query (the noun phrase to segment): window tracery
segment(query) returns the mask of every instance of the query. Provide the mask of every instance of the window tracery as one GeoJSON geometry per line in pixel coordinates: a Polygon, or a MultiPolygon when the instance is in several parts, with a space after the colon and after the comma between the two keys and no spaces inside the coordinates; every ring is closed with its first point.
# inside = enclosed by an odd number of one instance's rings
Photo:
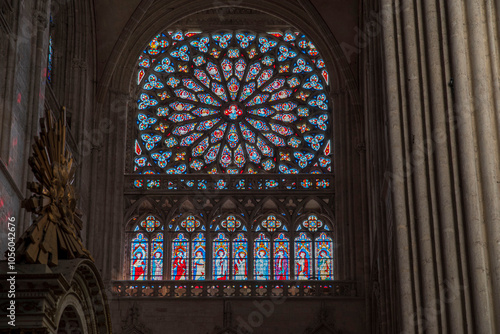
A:
{"type": "Polygon", "coordinates": [[[165,279],[178,280],[288,280],[292,279],[305,280],[312,279],[333,280],[333,242],[330,225],[314,214],[304,216],[294,232],[285,220],[277,214],[268,214],[257,220],[255,225],[251,230],[243,219],[235,214],[221,215],[215,219],[211,229],[207,230],[203,221],[191,214],[178,217],[166,230],[160,222],[151,214],[135,225],[131,242],[130,279],[135,280],[161,280],[165,279]],[[170,267],[163,263],[170,257],[170,267]],[[168,250],[165,256],[163,249],[168,250]],[[248,254],[254,254],[251,259],[248,254]]]}
{"type": "Polygon", "coordinates": [[[323,173],[331,171],[331,136],[328,125],[330,121],[327,89],[329,80],[325,65],[316,48],[305,36],[297,32],[274,33],[260,33],[236,31],[212,33],[169,31],[157,35],[149,44],[139,59],[137,117],[138,134],[135,144],[134,168],[136,173],[150,174],[221,173],[233,174],[266,172],[287,174],[308,173],[323,173]]]}
{"type": "MultiPolygon", "coordinates": [[[[331,174],[331,110],[328,95],[329,78],[323,61],[313,43],[300,33],[291,31],[262,33],[246,31],[226,31],[213,33],[169,31],[156,36],[148,45],[139,59],[136,81],[138,95],[135,125],[133,169],[135,175],[152,175],[134,182],[134,188],[163,192],[184,189],[201,190],[214,197],[219,191],[270,190],[286,189],[292,191],[311,189],[331,189],[330,179],[310,178],[309,174],[331,174]],[[240,179],[234,182],[220,175],[211,180],[207,174],[243,175],[268,173],[264,180],[240,179]],[[286,179],[293,176],[284,174],[302,174],[298,180],[286,179]]],[[[202,214],[186,213],[181,210],[168,226],[156,225],[154,217],[138,224],[131,242],[130,265],[130,279],[135,280],[250,280],[333,279],[333,231],[331,225],[313,213],[301,217],[300,225],[293,225],[291,219],[278,211],[251,220],[237,210],[224,214],[219,213],[209,220],[202,214]]]]}
{"type": "Polygon", "coordinates": [[[163,279],[163,245],[164,227],[157,218],[150,214],[134,226],[130,250],[130,275],[132,280],[159,280],[163,279]]]}

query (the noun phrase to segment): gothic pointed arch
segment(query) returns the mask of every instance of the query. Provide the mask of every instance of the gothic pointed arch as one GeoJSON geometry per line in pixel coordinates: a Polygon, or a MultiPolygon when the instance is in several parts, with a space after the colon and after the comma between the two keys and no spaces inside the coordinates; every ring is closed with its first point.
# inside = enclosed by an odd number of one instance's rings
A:
{"type": "Polygon", "coordinates": [[[253,209],[250,215],[254,224],[257,223],[256,218],[264,213],[273,211],[275,212],[286,213],[287,211],[282,202],[277,198],[273,196],[267,196],[260,201],[253,209]]]}
{"type": "Polygon", "coordinates": [[[147,196],[143,196],[138,199],[126,209],[124,216],[124,221],[128,221],[135,216],[139,215],[143,215],[146,213],[151,213],[156,215],[159,217],[163,218],[163,211],[161,207],[156,200],[152,198],[147,196]]]}
{"type": "Polygon", "coordinates": [[[210,217],[214,218],[221,214],[229,212],[237,212],[245,214],[247,210],[245,208],[242,204],[238,199],[231,196],[222,196],[213,207],[210,211],[209,216],[210,217]]]}
{"type": "MultiPolygon", "coordinates": [[[[175,29],[162,31],[152,39],[139,57],[133,94],[137,97],[134,128],[129,128],[129,142],[135,153],[128,163],[135,176],[132,189],[161,194],[176,192],[184,195],[174,200],[167,213],[169,225],[162,228],[165,246],[161,247],[162,260],[165,249],[170,254],[164,263],[171,269],[169,274],[164,265],[161,276],[177,280],[201,279],[234,280],[249,278],[287,280],[291,278],[295,239],[293,224],[284,198],[278,199],[279,190],[292,192],[297,196],[302,191],[331,189],[332,141],[331,127],[332,107],[329,98],[330,75],[316,46],[301,32],[289,28],[277,31],[237,29],[229,30],[218,29],[205,31],[175,29]],[[250,213],[242,200],[225,192],[257,194],[261,189],[266,195],[257,197],[250,213]],[[206,196],[213,205],[205,210],[198,199],[206,196]],[[194,275],[195,261],[202,263],[202,276],[194,275]],[[187,195],[193,191],[198,192],[195,199],[187,195]],[[192,234],[202,225],[203,232],[192,234]],[[202,218],[208,225],[199,223],[202,218]],[[194,252],[195,243],[199,249],[194,252]]],[[[139,232],[130,247],[142,254],[130,253],[131,273],[137,270],[143,275],[130,275],[135,279],[152,279],[153,261],[151,236],[139,232]]],[[[314,254],[315,238],[306,259],[295,257],[298,264],[310,261],[310,270],[302,278],[315,278],[315,262],[322,255],[329,264],[333,259],[333,251],[314,254]]],[[[331,237],[326,237],[328,248],[332,246],[331,237]]],[[[298,196],[297,201],[303,204],[304,196],[298,196]]],[[[155,221],[151,215],[145,220],[155,221]]]]}

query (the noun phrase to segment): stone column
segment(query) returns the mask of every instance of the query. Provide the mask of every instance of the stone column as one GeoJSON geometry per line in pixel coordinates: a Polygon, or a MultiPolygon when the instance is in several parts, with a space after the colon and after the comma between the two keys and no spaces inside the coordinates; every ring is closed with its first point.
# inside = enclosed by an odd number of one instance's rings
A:
{"type": "Polygon", "coordinates": [[[426,331],[430,333],[455,332],[496,333],[498,329],[500,294],[500,162],[498,136],[499,90],[498,14],[492,1],[465,1],[424,0],[419,2],[391,1],[382,0],[384,20],[384,47],[388,127],[392,165],[390,172],[398,258],[399,302],[401,306],[400,327],[406,333],[426,331]]]}
{"type": "Polygon", "coordinates": [[[471,307],[475,330],[480,333],[494,333],[499,331],[500,277],[500,228],[500,182],[498,128],[498,74],[499,66],[497,25],[499,18],[492,1],[461,1],[453,5],[448,2],[452,74],[454,81],[454,97],[459,150],[460,174],[462,185],[462,199],[464,207],[464,224],[467,255],[469,262],[468,272],[470,279],[469,289],[472,297],[471,307]]]}

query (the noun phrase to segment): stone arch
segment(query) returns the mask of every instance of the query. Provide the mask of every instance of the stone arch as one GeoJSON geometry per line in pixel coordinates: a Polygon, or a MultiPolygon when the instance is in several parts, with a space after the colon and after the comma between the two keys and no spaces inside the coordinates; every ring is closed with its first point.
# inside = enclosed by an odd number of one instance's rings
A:
{"type": "Polygon", "coordinates": [[[322,200],[318,197],[314,196],[310,196],[303,200],[295,209],[294,215],[303,212],[313,209],[313,207],[315,207],[323,214],[331,218],[332,222],[333,221],[335,216],[334,212],[331,207],[330,208],[327,204],[326,206],[323,200],[322,200]]]}
{"type": "MultiPolygon", "coordinates": [[[[293,26],[309,37],[315,44],[324,59],[331,76],[331,86],[330,97],[335,108],[333,126],[335,160],[341,162],[334,165],[335,179],[335,188],[338,193],[350,194],[330,205],[335,208],[336,217],[347,218],[352,222],[343,232],[351,241],[346,244],[351,250],[359,244],[360,248],[367,231],[361,228],[364,219],[362,210],[358,210],[360,204],[354,202],[366,201],[364,155],[355,149],[363,147],[364,135],[364,119],[361,115],[360,101],[356,80],[338,43],[317,11],[308,1],[300,1],[284,4],[277,0],[266,1],[252,0],[234,7],[254,9],[286,22],[293,22],[293,26]],[[355,193],[362,195],[351,195],[355,193]]],[[[95,112],[96,121],[101,117],[109,118],[117,128],[133,127],[132,122],[127,122],[127,115],[135,106],[135,102],[130,97],[130,84],[133,79],[138,56],[151,37],[170,26],[163,22],[170,22],[174,25],[179,20],[198,12],[219,6],[201,1],[195,1],[188,4],[178,0],[168,3],[143,0],[139,5],[122,32],[106,66],[97,91],[97,104],[95,112]]],[[[349,277],[362,278],[364,267],[354,257],[363,253],[348,251],[349,259],[345,262],[350,272],[349,277]]],[[[123,165],[128,159],[124,145],[117,145],[110,140],[107,144],[106,152],[121,151],[116,155],[122,159],[118,162],[123,165]]],[[[112,187],[116,184],[123,184],[123,176],[106,176],[107,187],[112,187]]],[[[105,194],[114,200],[123,193],[119,189],[115,192],[105,194]]],[[[113,263],[119,266],[117,256],[111,254],[113,263]]],[[[123,222],[113,221],[117,225],[123,222]]],[[[99,203],[99,210],[104,210],[99,203]]]]}
{"type": "MultiPolygon", "coordinates": [[[[273,212],[277,214],[281,217],[281,213],[286,213],[288,212],[281,202],[277,198],[269,196],[261,200],[255,207],[252,211],[249,218],[249,223],[251,224],[252,230],[255,226],[254,225],[259,223],[256,221],[261,215],[265,215],[267,213],[273,212]]],[[[289,221],[288,213],[286,219],[288,223],[289,221]]]]}
{"type": "MultiPolygon", "coordinates": [[[[224,206],[233,205],[234,209],[231,210],[236,210],[241,213],[246,213],[246,210],[242,204],[233,197],[227,196],[223,198],[213,207],[213,208],[207,218],[207,222],[211,222],[212,220],[217,218],[220,215],[228,214],[229,213],[228,209],[225,209],[224,206]]],[[[245,221],[247,221],[249,217],[245,217],[245,221]]]]}
{"type": "Polygon", "coordinates": [[[28,292],[24,298],[18,299],[16,303],[20,310],[38,308],[39,312],[19,312],[16,322],[20,328],[33,328],[33,324],[38,324],[48,333],[108,334],[112,332],[110,314],[108,304],[108,295],[112,292],[106,290],[97,268],[91,260],[85,259],[75,259],[71,260],[60,260],[58,266],[51,268],[29,264],[18,264],[17,269],[24,272],[29,272],[16,280],[16,286],[20,289],[28,292]],[[65,332],[67,326],[74,330],[65,332]]]}
{"type": "MultiPolygon", "coordinates": [[[[170,220],[170,224],[174,225],[173,226],[172,228],[181,224],[181,222],[190,216],[194,216],[196,219],[200,221],[200,227],[205,226],[206,229],[208,223],[207,218],[197,213],[193,210],[191,210],[181,213],[180,213],[170,220]]],[[[174,231],[169,228],[168,231],[174,231]]],[[[167,226],[166,229],[167,231],[167,226]]]]}
{"type": "MultiPolygon", "coordinates": [[[[208,3],[204,1],[194,1],[187,3],[179,0],[167,3],[163,2],[154,2],[150,0],[143,0],[139,5],[124,29],[105,69],[98,90],[98,100],[102,102],[114,76],[121,85],[120,91],[127,92],[133,76],[132,71],[136,63],[138,56],[147,43],[155,34],[169,26],[173,26],[179,20],[201,11],[213,8],[233,7],[238,8],[247,8],[268,14],[294,26],[312,39],[326,60],[328,71],[340,74],[356,106],[360,105],[360,99],[357,92],[357,85],[347,60],[339,44],[316,9],[309,2],[303,1],[301,6],[291,2],[284,4],[278,0],[266,1],[253,0],[231,6],[219,6],[215,3],[208,3]],[[146,16],[149,24],[145,24],[146,16]],[[119,73],[115,69],[122,69],[119,73]],[[306,16],[299,14],[305,12],[306,16]]],[[[332,81],[338,83],[342,81],[332,81]]]]}
{"type": "Polygon", "coordinates": [[[84,310],[80,304],[78,299],[73,295],[67,295],[62,303],[61,308],[61,313],[58,317],[57,326],[57,333],[64,333],[87,334],[88,332],[87,323],[84,310]]]}
{"type": "Polygon", "coordinates": [[[140,198],[131,205],[127,210],[124,215],[124,221],[127,226],[131,219],[135,216],[142,216],[148,213],[156,216],[164,221],[165,217],[162,209],[160,205],[153,199],[149,197],[145,196],[140,198]]]}

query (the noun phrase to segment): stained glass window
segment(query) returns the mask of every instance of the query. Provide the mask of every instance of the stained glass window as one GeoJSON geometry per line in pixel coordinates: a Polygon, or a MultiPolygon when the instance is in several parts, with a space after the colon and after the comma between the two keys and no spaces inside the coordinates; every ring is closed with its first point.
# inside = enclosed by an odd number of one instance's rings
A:
{"type": "Polygon", "coordinates": [[[275,215],[270,215],[262,222],[262,226],[268,230],[269,232],[273,232],[278,228],[280,228],[282,224],[280,220],[277,219],[275,215]]]}
{"type": "Polygon", "coordinates": [[[47,67],[47,78],[48,82],[52,82],[53,72],[54,51],[52,35],[50,35],[49,38],[48,54],[47,67]]]}
{"type": "Polygon", "coordinates": [[[259,233],[258,237],[255,241],[254,245],[254,271],[255,279],[268,280],[266,279],[285,280],[290,279],[290,244],[286,225],[282,221],[276,214],[269,215],[256,227],[255,231],[267,231],[267,233],[259,233]]]}
{"type": "Polygon", "coordinates": [[[260,233],[254,242],[254,279],[259,280],[269,280],[271,276],[270,263],[270,241],[264,233],[260,233]]]}
{"type": "Polygon", "coordinates": [[[279,280],[289,280],[289,240],[284,233],[280,233],[274,240],[274,279],[279,280]]]}
{"type": "Polygon", "coordinates": [[[243,233],[239,233],[235,239],[234,237],[233,244],[233,279],[238,280],[246,280],[248,277],[248,255],[247,246],[248,242],[246,238],[243,233]]]}
{"type": "Polygon", "coordinates": [[[138,233],[136,237],[132,240],[131,257],[131,278],[134,280],[145,280],[147,277],[146,273],[147,269],[148,249],[148,241],[145,237],[143,233],[138,233]]]}
{"type": "Polygon", "coordinates": [[[330,228],[315,214],[310,214],[297,227],[297,231],[307,231],[299,233],[295,240],[295,267],[296,279],[308,279],[333,280],[334,276],[333,245],[333,241],[329,232],[330,228]]]}
{"type": "Polygon", "coordinates": [[[173,239],[172,246],[172,269],[171,276],[173,280],[184,280],[188,279],[188,268],[189,262],[188,258],[189,250],[189,242],[183,233],[179,233],[176,238],[173,239]]]}
{"type": "Polygon", "coordinates": [[[247,231],[246,225],[242,223],[241,218],[231,214],[225,216],[223,215],[213,221],[216,223],[211,229],[216,233],[216,237],[213,241],[213,255],[212,267],[213,279],[222,280],[226,280],[230,279],[237,280],[244,280],[248,279],[248,241],[246,233],[247,231]]]}
{"type": "MultiPolygon", "coordinates": [[[[313,43],[301,33],[293,31],[261,33],[228,30],[223,32],[167,31],[154,37],[139,58],[137,71],[134,76],[137,85],[136,108],[133,118],[135,132],[132,137],[134,184],[137,189],[154,189],[160,196],[165,191],[179,191],[204,190],[217,197],[213,191],[298,190],[330,190],[331,179],[325,175],[320,178],[312,174],[327,174],[332,172],[332,119],[328,72],[324,61],[313,43]],[[260,179],[202,175],[171,176],[157,174],[247,174],[304,174],[297,180],[292,176],[267,175],[260,179]],[[136,174],[158,175],[153,178],[136,174]]],[[[137,224],[131,236],[130,277],[136,280],[270,280],[311,279],[332,280],[334,263],[332,228],[314,212],[301,216],[296,229],[290,229],[292,219],[285,213],[277,212],[249,219],[248,213],[235,211],[230,214],[220,214],[221,211],[198,211],[192,214],[177,214],[165,229],[155,216],[150,215],[137,224]]],[[[171,213],[180,209],[173,206],[171,213]]]]}
{"type": "Polygon", "coordinates": [[[229,240],[224,233],[218,233],[217,237],[213,240],[213,280],[228,280],[230,272],[229,271],[229,240]]]}
{"type": "Polygon", "coordinates": [[[304,233],[300,233],[298,237],[295,238],[295,271],[296,279],[301,280],[305,280],[309,279],[312,275],[312,246],[311,239],[304,233]]]}
{"type": "Polygon", "coordinates": [[[206,277],[206,273],[205,275],[206,269],[205,265],[206,259],[206,246],[205,237],[203,233],[198,233],[193,241],[192,264],[192,279],[197,280],[204,280],[206,277]]]}
{"type": "Polygon", "coordinates": [[[316,276],[321,280],[333,280],[333,246],[332,239],[325,233],[321,233],[319,237],[316,238],[315,243],[315,264],[316,276]]]}
{"type": "Polygon", "coordinates": [[[134,226],[131,243],[130,264],[130,278],[133,280],[160,280],[164,278],[163,273],[164,249],[164,239],[163,241],[164,231],[163,226],[158,219],[151,215],[149,215],[134,226]]]}
{"type": "Polygon", "coordinates": [[[201,225],[200,221],[193,216],[189,216],[181,222],[181,226],[187,230],[188,232],[192,232],[196,229],[201,225]]]}
{"type": "Polygon", "coordinates": [[[151,268],[151,280],[163,280],[163,233],[157,233],[155,237],[152,239],[151,260],[150,258],[151,268]]]}
{"type": "Polygon", "coordinates": [[[149,44],[139,59],[136,81],[139,88],[136,117],[138,134],[135,143],[134,169],[136,173],[173,174],[196,173],[251,173],[260,172],[283,173],[323,173],[331,171],[330,146],[330,102],[327,97],[329,81],[324,62],[313,43],[300,33],[288,31],[283,33],[258,33],[238,31],[219,33],[169,31],[157,35],[149,44]]]}
{"type": "Polygon", "coordinates": [[[172,280],[206,280],[206,242],[205,227],[201,220],[195,215],[188,214],[182,216],[180,215],[172,220],[172,225],[169,226],[170,230],[173,231],[173,237],[171,243],[171,263],[170,274],[172,280]]]}

